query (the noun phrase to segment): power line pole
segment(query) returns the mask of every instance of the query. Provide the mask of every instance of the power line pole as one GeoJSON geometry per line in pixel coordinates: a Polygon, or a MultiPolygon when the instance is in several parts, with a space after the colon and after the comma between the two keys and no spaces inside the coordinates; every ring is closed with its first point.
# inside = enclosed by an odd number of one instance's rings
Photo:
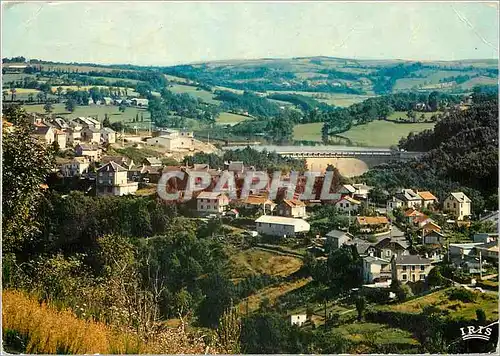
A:
{"type": "Polygon", "coordinates": [[[482,280],[482,253],[480,249],[479,252],[479,262],[480,276],[480,280],[482,280]]]}

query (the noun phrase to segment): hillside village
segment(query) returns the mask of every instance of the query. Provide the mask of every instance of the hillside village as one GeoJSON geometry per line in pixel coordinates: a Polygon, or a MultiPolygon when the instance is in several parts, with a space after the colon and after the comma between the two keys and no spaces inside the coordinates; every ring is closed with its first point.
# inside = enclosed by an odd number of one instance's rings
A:
{"type": "MultiPolygon", "coordinates": [[[[352,245],[363,260],[363,277],[367,287],[389,288],[391,280],[412,283],[425,281],[434,264],[439,263],[446,257],[473,280],[495,267],[498,256],[498,226],[495,232],[477,231],[468,243],[450,241],[449,236],[453,231],[473,224],[471,206],[474,202],[462,192],[450,192],[444,201],[440,202],[432,192],[404,188],[388,198],[385,206],[378,206],[369,202],[371,187],[363,183],[342,184],[336,187],[333,192],[336,199],[325,202],[318,200],[300,201],[296,192],[293,199],[285,199],[281,190],[277,202],[267,198],[269,186],[243,199],[231,201],[225,192],[210,192],[216,185],[218,179],[224,171],[233,173],[240,188],[245,174],[256,169],[239,161],[227,162],[224,170],[210,168],[209,164],[179,165],[164,165],[161,156],[144,158],[140,163],[126,156],[106,154],[112,147],[119,144],[121,135],[92,117],[77,117],[69,121],[62,118],[45,118],[33,114],[33,136],[47,146],[56,145],[58,150],[71,158],[58,157],[58,166],[54,171],[64,179],[79,179],[85,192],[99,196],[136,194],[139,188],[155,187],[163,172],[178,170],[185,173],[185,179],[174,183],[175,187],[182,195],[185,190],[190,174],[198,172],[209,172],[213,181],[205,191],[195,193],[196,204],[191,204],[192,215],[204,219],[237,218],[255,219],[245,232],[252,237],[275,238],[277,242],[288,238],[307,239],[313,243],[305,248],[322,260],[331,250],[352,245]],[[326,205],[334,206],[337,213],[348,217],[348,225],[340,229],[323,232],[310,228],[318,206],[326,205]]],[[[165,156],[176,151],[188,155],[194,152],[194,138],[192,132],[164,129],[152,133],[152,137],[134,141],[136,146],[162,148],[165,156]]],[[[498,211],[479,218],[479,222],[490,221],[497,226],[498,211]]],[[[13,131],[13,125],[4,120],[4,129],[13,131]]],[[[325,175],[315,178],[320,182],[325,175]]],[[[226,223],[231,226],[231,219],[226,223]]]]}
{"type": "Polygon", "coordinates": [[[54,62],[20,56],[2,59],[2,190],[3,336],[8,353],[137,354],[233,354],[462,353],[495,351],[498,339],[484,334],[498,335],[498,61],[493,59],[454,61],[358,60],[324,56],[224,61],[168,66],[111,65],[54,62]],[[480,333],[483,340],[465,340],[480,333]]]}

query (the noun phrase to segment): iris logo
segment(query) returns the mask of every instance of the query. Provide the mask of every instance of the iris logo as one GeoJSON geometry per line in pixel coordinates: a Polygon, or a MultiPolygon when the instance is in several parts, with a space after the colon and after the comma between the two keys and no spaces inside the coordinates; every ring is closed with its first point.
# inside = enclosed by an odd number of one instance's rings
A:
{"type": "Polygon", "coordinates": [[[460,328],[462,341],[463,340],[477,339],[480,340],[489,341],[492,334],[492,330],[491,326],[498,324],[498,321],[486,326],[469,326],[460,328]]]}

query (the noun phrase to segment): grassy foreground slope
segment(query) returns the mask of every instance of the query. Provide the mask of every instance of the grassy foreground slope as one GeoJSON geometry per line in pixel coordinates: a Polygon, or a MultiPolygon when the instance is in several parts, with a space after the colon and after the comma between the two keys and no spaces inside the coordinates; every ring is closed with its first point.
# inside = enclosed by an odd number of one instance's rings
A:
{"type": "Polygon", "coordinates": [[[60,311],[51,306],[44,303],[40,304],[37,299],[28,296],[23,292],[15,290],[3,290],[2,295],[2,322],[3,344],[5,351],[20,353],[57,354],[136,354],[140,353],[173,354],[202,354],[206,351],[203,341],[190,340],[187,334],[175,329],[165,329],[155,338],[146,342],[133,332],[120,330],[104,324],[90,320],[85,320],[82,314],[79,319],[72,310],[60,311]]]}

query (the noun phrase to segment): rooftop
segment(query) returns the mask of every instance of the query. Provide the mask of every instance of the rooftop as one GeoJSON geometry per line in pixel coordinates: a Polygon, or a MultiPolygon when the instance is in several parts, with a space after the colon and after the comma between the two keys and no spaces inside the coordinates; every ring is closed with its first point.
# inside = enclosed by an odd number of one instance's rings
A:
{"type": "Polygon", "coordinates": [[[125,168],[113,161],[111,161],[98,169],[97,171],[100,172],[106,171],[111,172],[125,172],[128,170],[125,168]]]}
{"type": "Polygon", "coordinates": [[[279,216],[263,215],[254,221],[257,223],[268,223],[272,224],[289,225],[294,225],[294,226],[300,223],[304,223],[309,224],[304,220],[302,219],[285,217],[279,216]]]}
{"type": "Polygon", "coordinates": [[[376,264],[381,264],[379,265],[388,264],[391,262],[389,261],[378,257],[366,256],[367,257],[363,257],[363,260],[369,263],[376,264]]]}
{"type": "Polygon", "coordinates": [[[367,216],[357,216],[356,219],[359,225],[375,225],[388,224],[389,222],[387,218],[388,217],[382,216],[371,217],[367,216]]]}
{"type": "Polygon", "coordinates": [[[338,238],[347,237],[352,238],[353,236],[349,233],[345,231],[337,230],[332,230],[326,234],[326,236],[334,238],[338,238]]]}
{"type": "Polygon", "coordinates": [[[220,197],[226,195],[222,192],[208,192],[202,191],[197,197],[197,199],[217,199],[220,197]]]}
{"type": "Polygon", "coordinates": [[[401,256],[395,257],[395,263],[398,265],[423,265],[427,264],[429,265],[431,264],[431,260],[426,258],[424,258],[419,255],[404,255],[406,256],[401,256]]]}
{"type": "Polygon", "coordinates": [[[437,200],[437,199],[431,192],[427,191],[418,191],[417,194],[424,200],[437,200]]]}
{"type": "Polygon", "coordinates": [[[294,199],[290,200],[283,200],[283,203],[293,208],[294,207],[304,207],[306,206],[304,202],[303,202],[299,200],[294,199]]]}
{"type": "Polygon", "coordinates": [[[466,202],[471,202],[471,200],[462,192],[453,192],[449,194],[456,200],[461,203],[466,202]]]}

